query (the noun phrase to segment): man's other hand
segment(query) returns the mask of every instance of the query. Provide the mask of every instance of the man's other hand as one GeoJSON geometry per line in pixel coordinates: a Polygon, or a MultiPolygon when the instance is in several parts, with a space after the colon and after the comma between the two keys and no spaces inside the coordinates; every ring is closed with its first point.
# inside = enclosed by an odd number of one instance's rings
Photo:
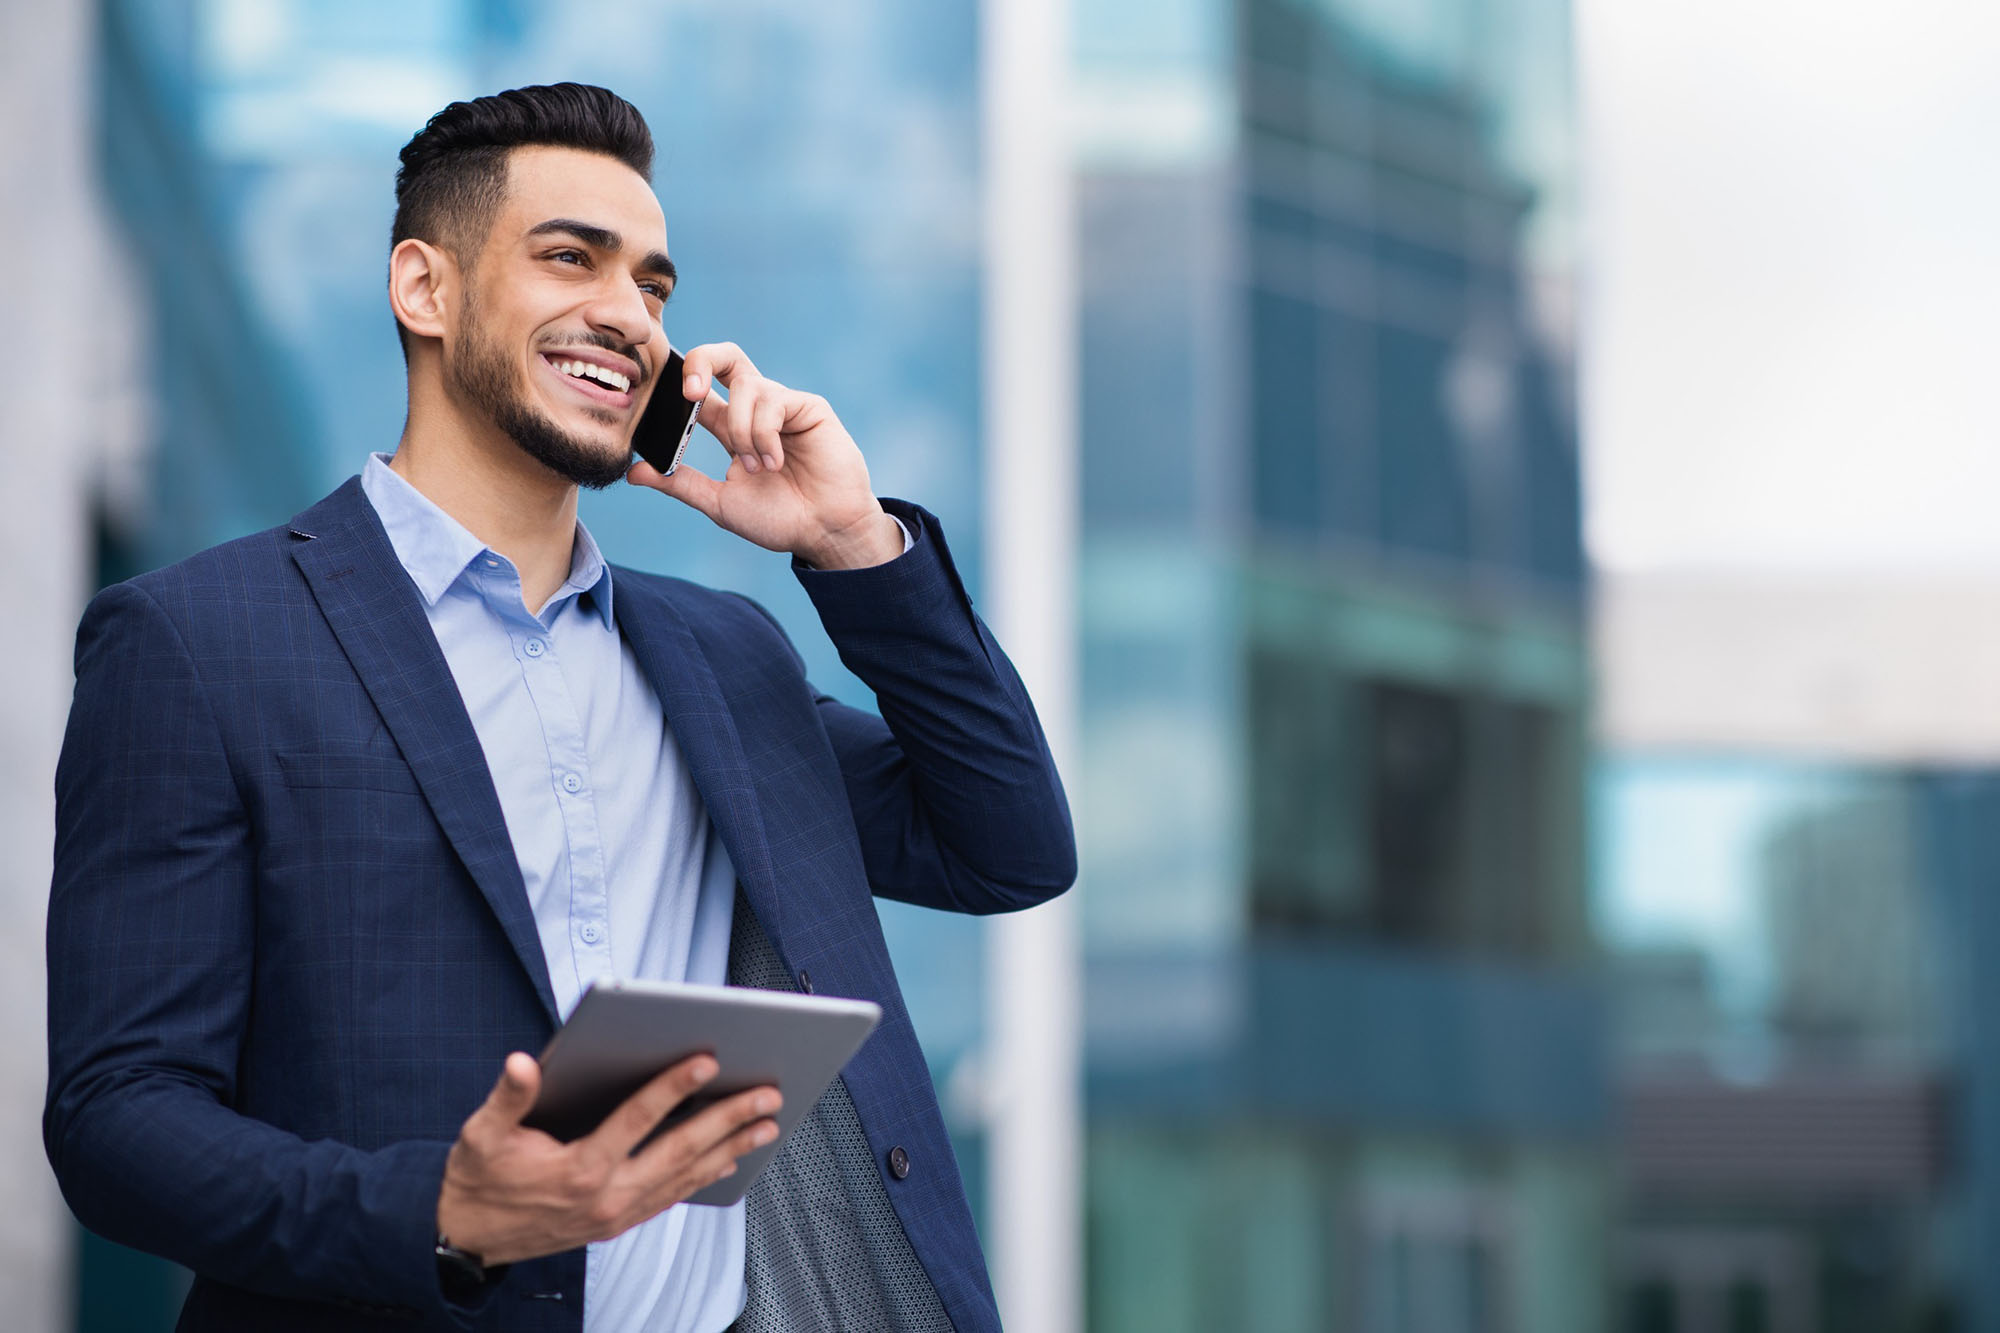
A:
{"type": "Polygon", "coordinates": [[[696,1056],[667,1069],[631,1096],[591,1134],[567,1144],[521,1124],[539,1092],[540,1070],[534,1058],[519,1052],[510,1055],[490,1096],[465,1123],[448,1157],[437,1213],[438,1229],[454,1246],[479,1256],[489,1267],[555,1253],[620,1234],[737,1170],[736,1159],[772,1141],[779,1130],[771,1117],[782,1104],[777,1088],[753,1088],[715,1103],[633,1152],[672,1109],[716,1075],[717,1067],[711,1056],[696,1056]]]}
{"type": "MultiPolygon", "coordinates": [[[[702,404],[700,423],[725,447],[732,459],[721,482],[684,464],[668,477],[642,460],[630,467],[628,480],[682,500],[725,529],[770,550],[794,554],[816,569],[849,569],[884,563],[904,551],[903,530],[874,497],[862,453],[823,397],[795,390],[764,377],[735,343],[700,345],[685,354],[683,397],[702,404]],[[712,392],[718,386],[728,391],[727,401],[712,392]]],[[[676,385],[660,384],[655,393],[675,392],[676,385]]]]}

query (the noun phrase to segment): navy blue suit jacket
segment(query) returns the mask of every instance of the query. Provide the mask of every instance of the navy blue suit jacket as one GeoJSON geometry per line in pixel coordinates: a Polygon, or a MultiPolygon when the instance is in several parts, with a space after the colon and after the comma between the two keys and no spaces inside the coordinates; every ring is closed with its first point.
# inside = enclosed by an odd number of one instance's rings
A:
{"type": "MultiPolygon", "coordinates": [[[[522,1263],[471,1316],[442,1300],[431,1245],[447,1149],[512,1050],[539,1051],[558,1022],[536,929],[482,750],[412,585],[356,480],[292,521],[102,592],[79,629],[76,690],[57,778],[57,837],[49,925],[49,1060],[45,1145],[70,1207],[94,1232],[182,1263],[198,1274],[181,1319],[183,1329],[435,1327],[576,1330],[582,1317],[583,1251],[522,1263]]],[[[1018,909],[1060,893],[1076,871],[1067,805],[1019,678],[971,608],[934,519],[915,506],[891,506],[916,535],[905,557],[873,570],[799,573],[845,663],[878,694],[880,718],[815,693],[781,630],[747,598],[637,571],[616,570],[615,619],[654,689],[751,905],[788,968],[821,992],[876,1000],[885,1018],[844,1075],[879,1166],[901,1146],[911,1170],[883,1182],[919,1258],[960,1330],[997,1328],[993,1297],[928,1072],[895,981],[871,894],[967,913],[1018,909]]]]}

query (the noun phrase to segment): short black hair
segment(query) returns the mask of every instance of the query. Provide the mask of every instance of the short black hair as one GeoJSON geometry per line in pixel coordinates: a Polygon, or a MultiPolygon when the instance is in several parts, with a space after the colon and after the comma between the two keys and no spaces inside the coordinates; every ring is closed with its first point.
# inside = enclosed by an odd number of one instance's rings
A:
{"type": "MultiPolygon", "coordinates": [[[[568,82],[519,88],[451,104],[436,114],[400,151],[391,246],[413,236],[447,249],[469,270],[481,248],[505,195],[508,154],[516,147],[546,144],[602,154],[620,161],[650,183],[654,144],[647,122],[634,105],[603,87],[568,82]]],[[[398,322],[406,357],[410,335],[398,322]]]]}

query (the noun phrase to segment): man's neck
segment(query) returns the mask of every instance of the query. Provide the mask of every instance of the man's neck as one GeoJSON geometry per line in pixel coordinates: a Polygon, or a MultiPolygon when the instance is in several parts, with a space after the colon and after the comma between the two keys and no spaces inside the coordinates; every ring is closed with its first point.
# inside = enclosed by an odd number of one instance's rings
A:
{"type": "Polygon", "coordinates": [[[424,411],[414,402],[390,467],[492,550],[508,558],[520,573],[524,601],[529,611],[538,611],[566,580],[570,572],[576,528],[577,486],[554,475],[491,425],[467,423],[455,413],[424,411]]]}

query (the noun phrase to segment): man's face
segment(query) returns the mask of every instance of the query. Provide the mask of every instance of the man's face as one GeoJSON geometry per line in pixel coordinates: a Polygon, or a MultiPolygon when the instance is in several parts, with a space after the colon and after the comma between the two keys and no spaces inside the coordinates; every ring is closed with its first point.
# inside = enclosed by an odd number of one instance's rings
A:
{"type": "Polygon", "coordinates": [[[661,210],[648,184],[627,166],[608,156],[540,145],[511,152],[505,198],[469,276],[454,335],[445,341],[445,370],[451,391],[471,408],[485,413],[524,451],[569,481],[594,488],[610,485],[626,473],[634,429],[668,353],[660,314],[674,282],[661,210]]]}

